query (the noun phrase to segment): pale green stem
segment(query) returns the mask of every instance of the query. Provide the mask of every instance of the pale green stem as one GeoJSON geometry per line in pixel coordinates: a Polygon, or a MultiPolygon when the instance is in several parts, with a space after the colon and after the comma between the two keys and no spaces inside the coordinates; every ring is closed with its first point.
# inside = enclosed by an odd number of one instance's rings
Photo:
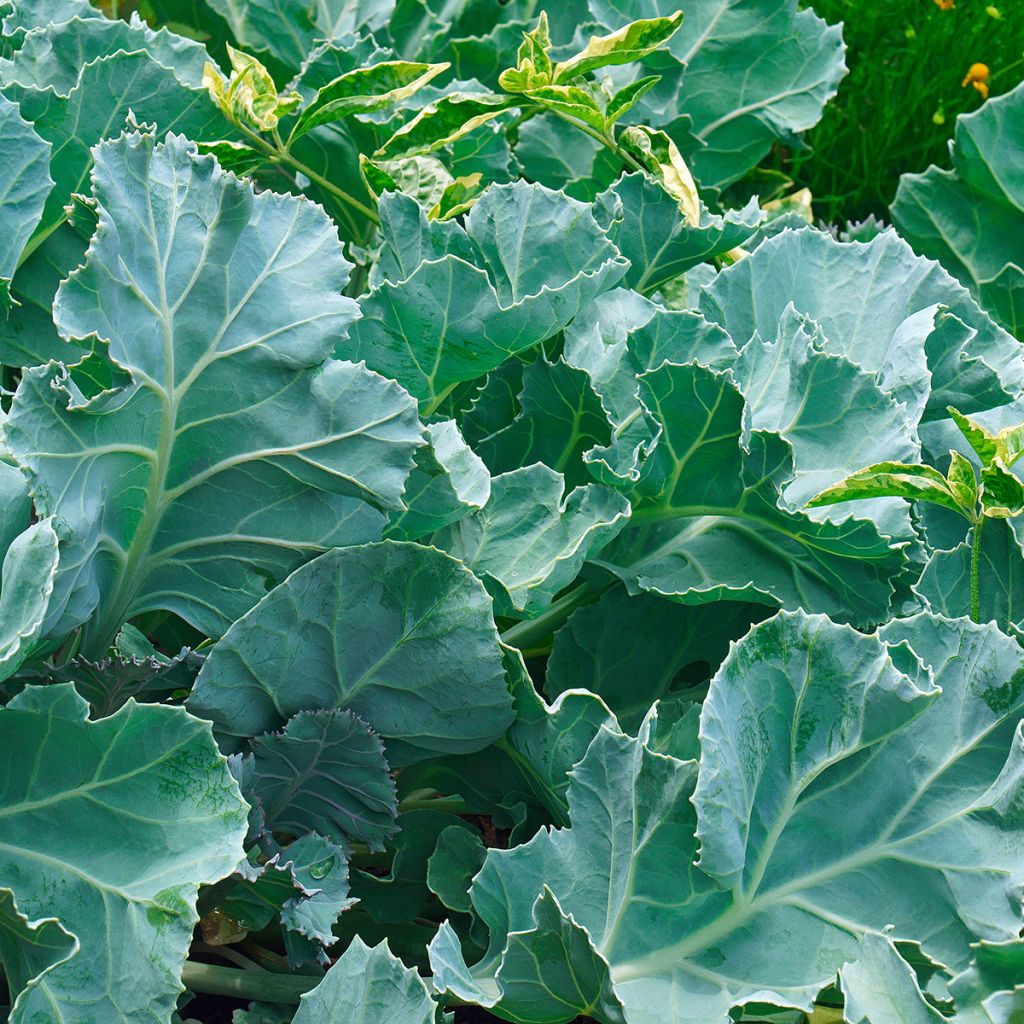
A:
{"type": "Polygon", "coordinates": [[[282,974],[261,970],[248,970],[187,961],[182,972],[182,982],[187,989],[198,993],[293,1005],[298,1005],[300,996],[316,987],[322,979],[318,977],[282,974]]]}
{"type": "Polygon", "coordinates": [[[502,633],[500,638],[504,644],[521,650],[538,646],[540,641],[545,640],[568,619],[572,612],[582,605],[589,603],[611,586],[611,582],[600,584],[584,582],[555,601],[540,615],[535,618],[517,623],[502,633]]]}
{"type": "Polygon", "coordinates": [[[284,148],[273,145],[243,125],[238,125],[241,132],[267,155],[276,161],[288,163],[296,170],[320,186],[340,201],[358,212],[377,226],[381,222],[375,211],[297,159],[284,148]]]}
{"type": "Polygon", "coordinates": [[[980,603],[979,580],[981,542],[982,532],[986,517],[980,516],[974,526],[972,533],[970,573],[971,597],[971,617],[974,622],[980,623],[980,603]]]}
{"type": "Polygon", "coordinates": [[[635,158],[620,148],[613,137],[600,132],[584,122],[562,113],[553,108],[541,107],[541,111],[552,114],[591,137],[614,153],[628,168],[634,171],[640,171],[644,168],[635,158]]]}

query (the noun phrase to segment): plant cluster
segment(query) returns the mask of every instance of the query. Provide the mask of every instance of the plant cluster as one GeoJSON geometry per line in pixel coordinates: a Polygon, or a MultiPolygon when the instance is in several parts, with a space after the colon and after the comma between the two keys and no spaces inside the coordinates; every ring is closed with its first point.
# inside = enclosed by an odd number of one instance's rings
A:
{"type": "Polygon", "coordinates": [[[658,0],[213,0],[117,21],[81,0],[6,0],[0,6],[0,356],[6,387],[0,419],[0,945],[9,1024],[418,1024],[502,1020],[525,1024],[713,1024],[718,1021],[1009,1024],[1024,1014],[1024,539],[1023,535],[1024,353],[1020,346],[1023,90],[961,120],[952,170],[905,177],[893,215],[903,234],[866,225],[855,238],[809,227],[794,208],[736,196],[772,147],[813,126],[844,73],[842,32],[793,0],[694,0],[681,11],[658,0]]]}

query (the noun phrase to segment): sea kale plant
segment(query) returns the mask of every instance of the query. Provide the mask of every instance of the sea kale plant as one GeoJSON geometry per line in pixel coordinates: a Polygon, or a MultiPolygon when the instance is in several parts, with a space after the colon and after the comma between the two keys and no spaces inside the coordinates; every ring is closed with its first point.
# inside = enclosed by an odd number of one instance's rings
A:
{"type": "Polygon", "coordinates": [[[78,0],[0,2],[0,941],[0,1006],[10,1024],[569,1024],[723,1024],[727,1021],[1008,1024],[1024,1016],[1024,482],[1024,354],[1020,341],[1024,92],[962,120],[952,170],[907,177],[892,213],[899,229],[830,232],[799,217],[804,201],[758,203],[759,161],[815,124],[845,71],[841,30],[791,0],[389,0],[152,0],[124,17],[78,0]]]}

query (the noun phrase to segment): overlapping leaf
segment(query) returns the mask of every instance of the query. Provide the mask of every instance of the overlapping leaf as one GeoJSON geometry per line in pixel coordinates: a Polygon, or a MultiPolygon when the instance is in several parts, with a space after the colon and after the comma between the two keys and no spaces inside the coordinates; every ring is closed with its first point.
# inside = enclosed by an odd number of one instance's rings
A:
{"type": "Polygon", "coordinates": [[[869,373],[878,374],[883,389],[907,406],[912,423],[947,418],[947,408],[966,396],[970,412],[1005,404],[1019,392],[1024,375],[1019,344],[990,320],[964,288],[933,262],[915,256],[909,246],[890,231],[866,243],[841,243],[822,231],[783,231],[758,247],[751,256],[722,272],[704,291],[699,306],[707,318],[722,325],[740,346],[757,333],[763,338],[771,338],[788,304],[821,326],[824,350],[845,357],[869,373]]]}
{"type": "Polygon", "coordinates": [[[74,951],[48,926],[44,951],[38,934],[28,949],[25,937],[6,937],[0,951],[13,971],[8,978],[25,984],[16,994],[12,1024],[45,1019],[92,1019],[161,1023],[168,1019],[181,989],[179,977],[196,919],[193,907],[198,888],[231,873],[241,856],[247,810],[206,725],[178,708],[128,704],[113,717],[87,722],[88,707],[69,684],[27,689],[0,712],[3,766],[0,775],[0,872],[16,901],[18,913],[30,921],[56,917],[63,934],[76,940],[74,951]],[[39,973],[27,978],[28,964],[39,973]]]}
{"type": "Polygon", "coordinates": [[[349,708],[384,738],[388,760],[394,765],[408,764],[437,753],[477,750],[502,734],[511,719],[511,706],[488,594],[460,562],[435,549],[389,540],[381,544],[332,550],[298,570],[230,628],[210,654],[200,674],[189,707],[212,722],[225,737],[250,737],[278,727],[301,710],[349,708]]]}
{"type": "Polygon", "coordinates": [[[543,465],[533,465],[492,478],[490,498],[480,511],[469,514],[434,538],[434,543],[462,560],[485,582],[495,600],[498,615],[535,615],[579,575],[580,569],[620,532],[629,518],[630,504],[623,496],[599,484],[582,485],[567,493],[563,476],[543,465]]]}
{"type": "Polygon", "coordinates": [[[1020,231],[1024,220],[1024,187],[1015,171],[1019,149],[1024,142],[1024,86],[1010,92],[992,99],[975,112],[957,119],[955,138],[950,147],[953,167],[949,171],[933,166],[923,173],[903,175],[892,209],[893,221],[917,251],[940,261],[1007,329],[1019,337],[1024,333],[1024,258],[1020,231]]]}
{"type": "Polygon", "coordinates": [[[122,51],[126,53],[145,51],[158,63],[171,70],[183,85],[199,90],[202,86],[203,65],[210,58],[200,43],[175,34],[164,28],[153,31],[134,12],[129,22],[102,18],[77,16],[65,21],[47,24],[34,29],[26,35],[17,51],[9,58],[0,59],[0,86],[17,85],[41,90],[50,89],[60,96],[68,96],[77,85],[82,68],[87,64],[122,51]]]}
{"type": "Polygon", "coordinates": [[[2,196],[0,200],[0,316],[6,317],[6,310],[10,302],[10,285],[23,249],[42,215],[43,207],[52,184],[48,170],[50,147],[21,116],[17,106],[0,94],[0,135],[4,139],[5,159],[2,196]]]}
{"type": "Polygon", "coordinates": [[[695,604],[727,599],[823,611],[839,619],[865,623],[885,620],[898,577],[906,567],[905,540],[895,545],[867,519],[847,518],[841,522],[815,521],[804,513],[782,508],[782,494],[793,478],[792,448],[780,434],[744,429],[744,399],[730,375],[694,365],[665,364],[640,376],[641,401],[661,429],[655,447],[645,463],[639,481],[632,487],[634,510],[628,527],[594,560],[620,576],[632,592],[648,591],[695,604]]]}
{"type": "MultiPolygon", "coordinates": [[[[53,324],[51,309],[58,283],[82,262],[88,231],[82,234],[65,226],[73,193],[88,193],[93,145],[119,134],[128,122],[155,125],[159,131],[181,132],[196,142],[217,140],[233,131],[213,105],[204,89],[191,88],[176,76],[187,77],[188,60],[177,74],[158,62],[171,60],[178,42],[172,36],[154,36],[152,54],[146,49],[131,53],[102,54],[88,64],[80,64],[106,36],[93,39],[91,28],[79,38],[69,32],[75,24],[92,26],[95,18],[60,25],[51,42],[62,47],[62,60],[46,60],[41,67],[54,66],[49,78],[35,82],[39,88],[14,81],[3,89],[7,96],[17,101],[41,138],[50,144],[49,174],[55,184],[46,190],[46,201],[39,224],[31,223],[34,233],[22,255],[23,262],[13,287],[20,306],[0,328],[0,360],[13,365],[33,366],[52,358],[70,362],[82,357],[82,348],[60,337],[53,324]],[[66,95],[61,91],[69,81],[72,87],[66,95]]],[[[140,29],[139,47],[149,39],[140,29]]]]}
{"type": "Polygon", "coordinates": [[[392,954],[384,942],[370,949],[357,937],[316,988],[302,997],[301,1005],[294,1018],[294,1024],[434,1024],[436,1008],[428,987],[415,971],[407,967],[392,954]]]}
{"type": "MultiPolygon", "coordinates": [[[[761,159],[776,139],[790,140],[819,121],[824,105],[834,94],[846,70],[840,27],[828,25],[810,9],[799,10],[795,0],[758,0],[738,5],[727,0],[698,0],[685,8],[684,24],[668,44],[672,55],[686,67],[679,112],[687,118],[697,147],[690,157],[697,178],[705,186],[722,186],[739,177],[761,159]]],[[[590,0],[590,10],[597,20],[615,29],[626,22],[664,12],[659,0],[590,0]]]]}
{"type": "Polygon", "coordinates": [[[382,278],[361,304],[364,317],[354,326],[350,343],[339,345],[338,353],[364,359],[371,368],[393,377],[430,408],[458,383],[482,376],[511,356],[537,345],[564,327],[581,308],[620,279],[627,265],[599,228],[588,207],[541,187],[520,184],[490,187],[467,215],[465,229],[453,222],[430,223],[412,199],[392,192],[381,201],[385,250],[377,270],[382,278]]]}

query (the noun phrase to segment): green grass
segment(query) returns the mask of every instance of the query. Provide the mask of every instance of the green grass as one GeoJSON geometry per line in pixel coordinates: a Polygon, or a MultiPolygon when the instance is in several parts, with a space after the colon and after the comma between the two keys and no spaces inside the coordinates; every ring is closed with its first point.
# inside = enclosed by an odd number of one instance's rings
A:
{"type": "Polygon", "coordinates": [[[933,0],[811,0],[807,3],[829,22],[844,21],[850,72],[819,124],[805,136],[810,152],[779,148],[768,165],[785,172],[798,187],[807,186],[813,193],[815,217],[831,222],[862,219],[872,213],[886,219],[901,173],[922,171],[930,164],[948,165],[948,144],[958,114],[977,109],[984,100],[976,90],[960,84],[973,62],[988,64],[991,74],[988,83],[993,96],[1011,90],[1024,76],[1024,0],[1004,0],[991,6],[983,0],[957,0],[953,9],[944,10],[933,0]]]}

